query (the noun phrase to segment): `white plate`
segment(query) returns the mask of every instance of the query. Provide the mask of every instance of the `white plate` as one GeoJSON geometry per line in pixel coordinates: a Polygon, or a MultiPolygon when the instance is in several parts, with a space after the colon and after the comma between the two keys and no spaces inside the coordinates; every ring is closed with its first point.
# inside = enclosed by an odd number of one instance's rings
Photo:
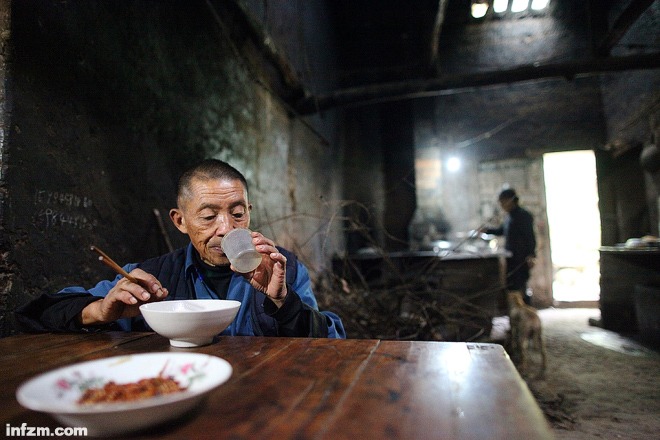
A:
{"type": "Polygon", "coordinates": [[[50,371],[23,383],[16,392],[17,401],[28,409],[48,413],[65,425],[75,427],[86,427],[90,436],[109,436],[142,429],[182,415],[197,405],[209,392],[229,379],[232,373],[232,365],[219,357],[196,353],[172,353],[162,352],[113,357],[80,363],[50,371]],[[161,373],[166,377],[172,377],[187,390],[130,402],[81,405],[77,402],[87,388],[98,388],[110,381],[120,384],[135,382],[141,379],[157,377],[161,373]]]}

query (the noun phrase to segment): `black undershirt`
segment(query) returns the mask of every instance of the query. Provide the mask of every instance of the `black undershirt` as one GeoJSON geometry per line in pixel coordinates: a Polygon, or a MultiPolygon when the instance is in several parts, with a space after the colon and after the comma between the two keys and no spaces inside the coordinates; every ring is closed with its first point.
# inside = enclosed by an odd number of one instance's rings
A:
{"type": "Polygon", "coordinates": [[[198,268],[203,279],[210,288],[217,294],[219,299],[227,299],[227,294],[233,273],[231,270],[229,265],[217,266],[213,266],[208,264],[201,259],[195,251],[193,255],[196,267],[198,268]]]}

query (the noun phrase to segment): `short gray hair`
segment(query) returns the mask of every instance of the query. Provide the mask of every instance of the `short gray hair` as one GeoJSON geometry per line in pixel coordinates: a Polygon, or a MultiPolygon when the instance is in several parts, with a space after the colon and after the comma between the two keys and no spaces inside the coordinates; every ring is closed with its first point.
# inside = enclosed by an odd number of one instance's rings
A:
{"type": "Polygon", "coordinates": [[[191,186],[192,179],[209,180],[239,180],[244,186],[246,193],[248,192],[248,184],[246,178],[235,168],[222,160],[214,159],[206,159],[188,170],[180,177],[177,188],[177,203],[180,207],[182,200],[190,198],[191,186]]]}

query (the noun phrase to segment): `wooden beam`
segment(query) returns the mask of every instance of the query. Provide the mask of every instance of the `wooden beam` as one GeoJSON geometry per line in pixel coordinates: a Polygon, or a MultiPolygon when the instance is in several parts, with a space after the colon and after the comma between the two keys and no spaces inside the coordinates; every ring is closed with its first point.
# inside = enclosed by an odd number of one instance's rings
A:
{"type": "Polygon", "coordinates": [[[448,0],[438,0],[438,8],[435,19],[431,37],[430,52],[430,56],[429,60],[432,71],[437,73],[439,46],[439,41],[442,28],[445,18],[445,13],[448,2],[448,0]]]}
{"type": "Polygon", "coordinates": [[[311,114],[336,107],[365,105],[455,93],[461,89],[482,87],[500,84],[506,84],[548,78],[565,78],[570,80],[577,76],[607,72],[660,68],[660,54],[650,54],[621,57],[612,57],[567,63],[540,65],[526,65],[512,69],[461,75],[442,75],[435,78],[386,83],[339,90],[326,95],[304,97],[294,106],[299,115],[311,114]]]}
{"type": "Polygon", "coordinates": [[[601,43],[598,49],[599,55],[604,56],[609,55],[612,48],[621,40],[628,30],[639,18],[654,2],[654,0],[633,0],[615,21],[612,27],[601,43]]]}

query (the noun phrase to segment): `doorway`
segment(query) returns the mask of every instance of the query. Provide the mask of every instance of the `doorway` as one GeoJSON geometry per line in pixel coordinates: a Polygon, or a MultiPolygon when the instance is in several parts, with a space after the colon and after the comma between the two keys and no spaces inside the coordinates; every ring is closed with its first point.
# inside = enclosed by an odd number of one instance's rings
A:
{"type": "Polygon", "coordinates": [[[598,301],[600,294],[599,280],[600,276],[599,261],[599,249],[601,236],[595,158],[593,152],[585,150],[544,154],[543,165],[546,195],[547,213],[553,273],[553,298],[557,302],[598,301]]]}

